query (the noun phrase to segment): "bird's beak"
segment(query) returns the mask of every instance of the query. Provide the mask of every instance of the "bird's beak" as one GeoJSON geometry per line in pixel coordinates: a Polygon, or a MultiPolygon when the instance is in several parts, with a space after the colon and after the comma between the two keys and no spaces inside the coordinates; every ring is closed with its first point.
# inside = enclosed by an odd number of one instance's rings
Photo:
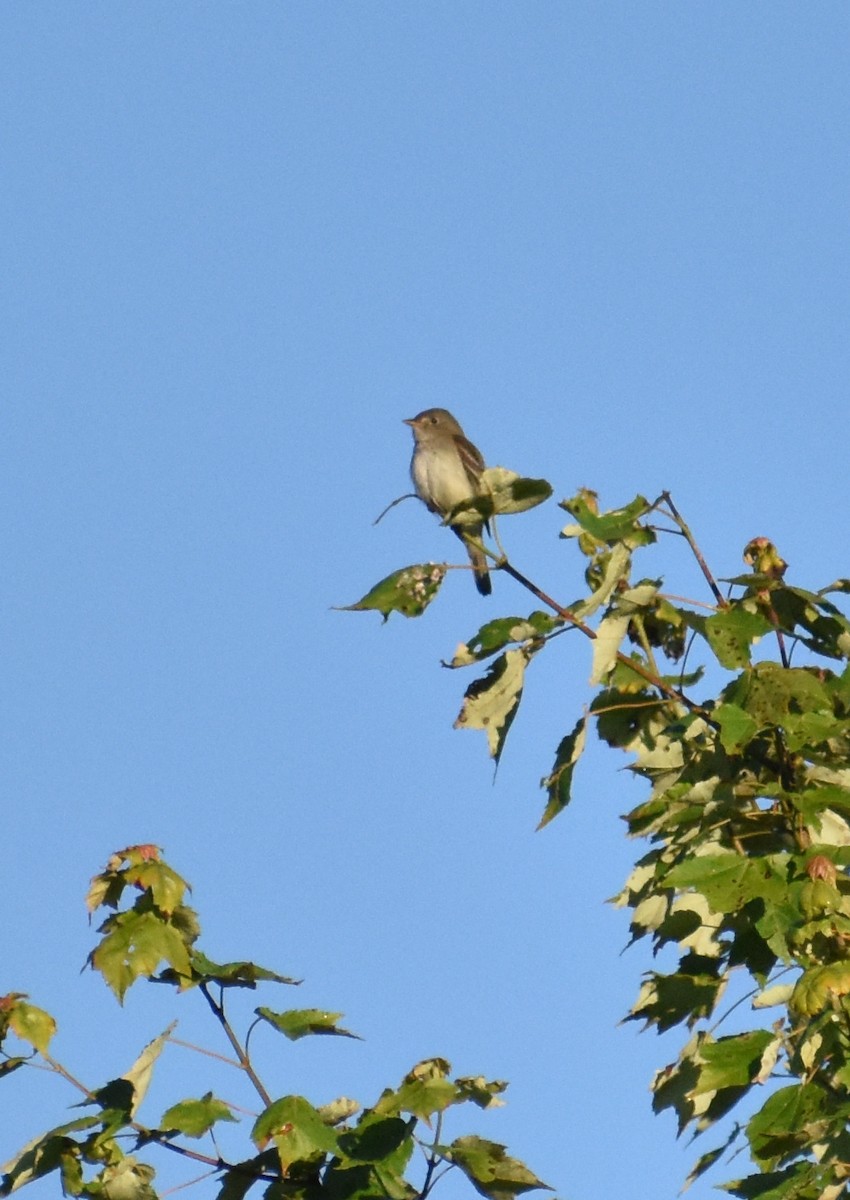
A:
{"type": "Polygon", "coordinates": [[[416,418],[411,418],[409,419],[403,419],[403,423],[409,425],[407,426],[415,427],[416,423],[416,418]]]}

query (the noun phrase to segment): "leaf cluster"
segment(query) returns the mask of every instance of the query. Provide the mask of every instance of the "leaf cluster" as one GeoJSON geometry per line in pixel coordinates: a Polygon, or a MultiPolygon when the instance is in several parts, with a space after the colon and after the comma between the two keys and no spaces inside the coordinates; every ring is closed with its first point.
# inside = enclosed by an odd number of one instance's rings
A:
{"type": "Polygon", "coordinates": [[[497,1106],[507,1084],[482,1077],[452,1077],[450,1064],[441,1058],[418,1063],[395,1088],[386,1088],[373,1104],[365,1106],[344,1096],[317,1105],[301,1095],[271,1096],[248,1049],[253,1029],[266,1028],[292,1041],[311,1036],[357,1037],[338,1023],[343,1014],[311,1008],[277,1010],[260,1004],[244,1038],[237,1033],[226,1010],[226,996],[232,989],[251,990],[270,985],[297,986],[299,981],[248,961],[216,963],[199,949],[200,921],[186,903],[188,884],[165,862],[157,846],[131,846],[111,856],[104,870],[93,878],[86,901],[89,911],[110,910],[98,931],[101,936],[87,960],[121,1002],[129,988],[141,980],[200,995],[233,1051],[232,1068],[242,1073],[262,1106],[252,1123],[243,1158],[228,1160],[219,1152],[215,1127],[241,1120],[230,1104],[204,1089],[168,1104],[155,1123],[140,1121],[139,1109],[151,1086],[158,1061],[173,1040],[174,1023],[152,1040],[126,1072],[100,1086],[87,1087],[51,1055],[56,1020],[18,991],[0,998],[0,1076],[38,1065],[60,1075],[81,1093],[88,1113],[36,1136],[0,1168],[0,1196],[8,1195],[39,1179],[55,1175],[64,1195],[120,1200],[156,1200],[151,1152],[166,1151],[205,1167],[205,1178],[215,1178],[217,1200],[239,1200],[257,1188],[269,1200],[423,1200],[444,1172],[455,1169],[484,1197],[507,1200],[546,1185],[501,1145],[469,1134],[444,1142],[441,1135],[447,1111],[470,1104],[482,1109],[497,1106]]]}
{"type": "Polygon", "coordinates": [[[659,1032],[680,1028],[685,1040],[677,1059],[658,1072],[651,1086],[655,1111],[673,1110],[680,1131],[700,1135],[725,1118],[725,1140],[697,1160],[688,1183],[743,1145],[755,1171],[726,1186],[734,1196],[833,1200],[846,1192],[850,1175],[850,673],[850,621],[832,598],[850,591],[848,579],[814,590],[786,582],[787,565],[768,538],[754,538],[743,550],[747,572],[718,582],[669,494],[602,512],[595,494],[586,490],[560,504],[572,519],[560,534],[584,557],[587,594],[562,604],[521,573],[502,550],[494,565],[528,590],[540,606],[529,614],[492,618],[454,651],[451,667],[487,667],[467,688],[456,726],[484,731],[490,755],[498,762],[521,703],[528,665],[569,629],[588,641],[592,697],[567,728],[542,783],[547,795],[540,826],[560,815],[570,802],[590,729],[608,746],[629,755],[629,771],[645,782],[647,797],[624,818],[629,832],[644,848],[616,903],[630,910],[631,940],[649,939],[654,959],[627,1017],[659,1032]],[[706,596],[684,599],[654,573],[638,574],[634,562],[672,536],[693,555],[706,582],[706,596]],[[733,1011],[738,1028],[720,1033],[717,1026],[733,1011]]]}

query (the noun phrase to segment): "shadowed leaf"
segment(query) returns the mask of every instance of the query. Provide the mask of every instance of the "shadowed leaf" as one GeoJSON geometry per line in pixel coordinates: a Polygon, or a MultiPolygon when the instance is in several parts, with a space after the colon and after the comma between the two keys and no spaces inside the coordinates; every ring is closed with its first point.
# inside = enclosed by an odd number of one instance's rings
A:
{"type": "Polygon", "coordinates": [[[572,779],[575,766],[585,747],[587,718],[582,716],[572,731],[562,739],[557,749],[555,762],[551,773],[541,781],[541,786],[547,789],[548,801],[537,828],[541,829],[562,812],[570,800],[572,779]]]}
{"type": "Polygon", "coordinates": [[[467,1177],[478,1192],[492,1200],[510,1200],[527,1191],[538,1189],[553,1190],[542,1182],[519,1160],[508,1155],[503,1145],[475,1136],[457,1138],[448,1149],[448,1156],[467,1177]]]}
{"type": "MultiPolygon", "coordinates": [[[[286,985],[296,986],[300,985],[300,980],[284,976],[248,961],[238,961],[222,964],[214,962],[199,950],[193,949],[190,958],[191,984],[214,983],[225,988],[244,988],[254,990],[259,982],[273,982],[286,985]]],[[[157,978],[164,982],[175,982],[179,980],[174,972],[166,970],[157,978]]]]}

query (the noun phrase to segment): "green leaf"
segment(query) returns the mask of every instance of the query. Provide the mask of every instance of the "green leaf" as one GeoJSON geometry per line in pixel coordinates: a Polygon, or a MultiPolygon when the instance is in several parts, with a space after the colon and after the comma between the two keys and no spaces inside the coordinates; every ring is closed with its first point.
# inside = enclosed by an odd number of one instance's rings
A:
{"type": "Polygon", "coordinates": [[[99,1126],[101,1122],[101,1116],[90,1115],[79,1118],[55,1128],[32,1140],[0,1167],[0,1194],[7,1195],[31,1182],[61,1168],[63,1156],[77,1148],[78,1144],[69,1134],[99,1126]]]}
{"type": "Polygon", "coordinates": [[[540,611],[535,611],[525,618],[519,616],[499,618],[483,625],[475,636],[467,642],[459,645],[452,659],[447,665],[452,668],[467,666],[484,659],[513,643],[520,643],[543,637],[564,624],[562,620],[540,611]]]}
{"type": "Polygon", "coordinates": [[[510,1200],[527,1191],[538,1189],[553,1190],[542,1182],[519,1160],[508,1155],[503,1145],[475,1136],[457,1138],[448,1148],[448,1156],[467,1177],[478,1192],[491,1200],[510,1200]]]}
{"type": "Polygon", "coordinates": [[[563,811],[570,801],[572,780],[574,768],[584,749],[586,741],[587,716],[582,716],[576,724],[572,732],[564,737],[559,744],[551,773],[541,781],[541,786],[547,789],[548,800],[542,817],[537,828],[541,829],[563,811]]]}
{"type": "Polygon", "coordinates": [[[592,651],[593,661],[590,682],[594,684],[602,683],[607,679],[617,662],[617,657],[631,621],[631,615],[613,611],[601,621],[597,629],[592,651]]]}
{"type": "Polygon", "coordinates": [[[732,852],[699,856],[685,860],[671,870],[665,880],[667,885],[678,888],[694,888],[704,894],[714,911],[720,913],[734,913],[750,900],[759,898],[778,904],[783,900],[786,892],[789,860],[787,855],[780,854],[751,859],[732,852]]]}
{"type": "Polygon", "coordinates": [[[850,817],[850,789],[836,785],[826,784],[803,789],[798,792],[789,794],[787,798],[801,813],[807,822],[828,810],[834,810],[850,817]]]}
{"type": "Polygon", "coordinates": [[[278,1168],[278,1158],[275,1150],[267,1150],[247,1160],[237,1163],[222,1175],[222,1187],[216,1195],[216,1200],[243,1200],[248,1191],[256,1184],[263,1182],[263,1176],[273,1174],[278,1168]]]}
{"type": "Polygon", "coordinates": [[[691,613],[684,614],[689,623],[705,637],[722,667],[733,669],[748,665],[750,661],[750,647],[757,640],[773,630],[773,625],[764,617],[738,605],[708,618],[691,613]]]}
{"type": "Polygon", "coordinates": [[[470,1101],[483,1109],[502,1106],[504,1102],[497,1097],[506,1091],[508,1085],[506,1081],[496,1080],[487,1080],[482,1076],[476,1077],[459,1077],[454,1081],[459,1091],[458,1102],[470,1101]]]}
{"type": "Polygon", "coordinates": [[[104,927],[109,931],[89,957],[90,966],[101,973],[120,1001],[134,981],[141,976],[150,978],[163,960],[169,963],[179,976],[188,976],[190,970],[189,949],[184,939],[175,928],[152,911],[140,912],[131,910],[108,919],[104,927]]]}
{"type": "Polygon", "coordinates": [[[99,1179],[102,1183],[101,1194],[105,1200],[158,1200],[156,1193],[150,1185],[155,1175],[154,1169],[147,1164],[138,1162],[133,1156],[126,1156],[116,1163],[104,1167],[99,1179]]]}
{"type": "Polygon", "coordinates": [[[848,728],[846,718],[825,712],[805,712],[800,714],[790,714],[784,718],[783,727],[786,745],[789,751],[797,752],[805,748],[814,748],[834,738],[839,738],[847,734],[848,728]]]}
{"type": "Polygon", "coordinates": [[[315,1009],[303,1009],[275,1012],[265,1007],[255,1009],[255,1014],[270,1024],[290,1040],[294,1041],[309,1035],[333,1035],[354,1038],[359,1036],[338,1026],[336,1022],[344,1014],[315,1009]]]}
{"type": "Polygon", "coordinates": [[[832,1167],[822,1168],[810,1162],[798,1162],[780,1171],[773,1171],[752,1175],[725,1185],[718,1185],[725,1191],[741,1200],[837,1200],[841,1194],[827,1189],[832,1180],[832,1167]]]}
{"type": "Polygon", "coordinates": [[[741,674],[725,691],[726,698],[745,709],[761,726],[784,726],[789,714],[832,712],[832,702],[827,686],[808,668],[785,668],[774,662],[761,662],[741,674]]]}
{"type": "Polygon", "coordinates": [[[171,915],[179,908],[189,887],[187,883],[164,861],[151,859],[142,862],[136,867],[127,868],[126,875],[128,883],[141,889],[149,891],[156,906],[166,915],[171,915]]]}
{"type": "Polygon", "coordinates": [[[224,1102],[214,1097],[210,1091],[199,1099],[186,1099],[170,1107],[163,1115],[159,1124],[162,1130],[175,1130],[189,1137],[198,1138],[204,1135],[219,1121],[235,1122],[238,1120],[224,1102]]]}
{"type": "Polygon", "coordinates": [[[803,644],[818,654],[838,659],[846,658],[850,649],[850,622],[836,606],[823,598],[823,594],[813,594],[802,589],[781,585],[770,588],[770,603],[783,629],[799,637],[803,644]],[[802,629],[808,636],[801,634],[802,629]]]}
{"type": "Polygon", "coordinates": [[[645,688],[645,682],[619,663],[613,678],[619,676],[622,681],[620,686],[607,688],[600,691],[591,703],[590,710],[595,717],[598,737],[612,747],[635,750],[639,744],[653,742],[656,734],[669,723],[669,711],[666,701],[645,688]]]}
{"type": "Polygon", "coordinates": [[[466,690],[464,701],[453,727],[483,730],[487,734],[490,756],[499,761],[508,732],[518,709],[522,695],[525,669],[528,661],[528,651],[515,648],[504,653],[491,665],[483,678],[474,681],[466,690]]]}
{"type": "Polygon", "coordinates": [[[659,1034],[683,1022],[691,1027],[700,1019],[711,1015],[726,985],[726,977],[718,974],[716,963],[712,963],[713,969],[708,969],[709,960],[701,959],[708,967],[704,970],[665,974],[648,972],[634,1005],[625,1020],[643,1020],[647,1027],[656,1026],[659,1034]]]}
{"type": "Polygon", "coordinates": [[[489,492],[493,500],[494,512],[499,515],[515,514],[526,511],[548,500],[554,490],[546,480],[522,477],[515,473],[500,467],[486,468],[481,476],[481,483],[489,492]]]}
{"type": "Polygon", "coordinates": [[[257,1118],[252,1131],[252,1138],[259,1149],[264,1149],[269,1141],[273,1141],[277,1149],[282,1169],[286,1172],[293,1163],[305,1160],[318,1153],[335,1153],[338,1147],[338,1134],[322,1120],[321,1114],[303,1097],[290,1095],[275,1101],[257,1118]]]}
{"type": "Polygon", "coordinates": [[[388,1114],[395,1114],[406,1112],[416,1117],[428,1120],[435,1114],[441,1112],[461,1099],[460,1089],[449,1079],[440,1077],[412,1079],[408,1077],[396,1092],[386,1091],[375,1106],[375,1111],[388,1114]]]}
{"type": "Polygon", "coordinates": [[[435,597],[444,579],[447,569],[445,564],[428,563],[412,565],[392,573],[377,584],[355,604],[341,607],[341,611],[352,611],[375,610],[381,613],[386,621],[392,612],[398,612],[409,618],[420,616],[435,597]]]}
{"type": "Polygon", "coordinates": [[[736,705],[726,703],[718,705],[712,712],[712,719],[717,722],[720,728],[720,742],[727,753],[735,753],[749,743],[759,728],[758,724],[752,716],[736,705]]]}
{"type": "Polygon", "coordinates": [[[606,557],[601,580],[587,599],[573,606],[571,610],[577,618],[584,620],[608,602],[615,590],[629,575],[631,564],[631,551],[624,543],[616,543],[606,557]]]}
{"type": "MultiPolygon", "coordinates": [[[[321,1196],[331,1200],[417,1200],[419,1193],[402,1175],[390,1169],[385,1163],[348,1165],[334,1160],[323,1175],[321,1196]]],[[[286,1200],[286,1197],[277,1197],[273,1200],[286,1200]]]]}
{"type": "Polygon", "coordinates": [[[323,1178],[323,1191],[333,1200],[374,1200],[378,1196],[384,1200],[413,1200],[417,1192],[402,1177],[415,1148],[413,1133],[416,1122],[415,1118],[406,1121],[396,1116],[386,1116],[372,1110],[364,1113],[356,1128],[339,1133],[339,1159],[331,1163],[323,1178]]]}
{"type": "Polygon", "coordinates": [[[826,1094],[816,1083],[791,1085],[774,1092],[748,1124],[747,1131],[752,1156],[758,1164],[768,1169],[778,1166],[811,1145],[809,1125],[821,1121],[825,1112],[826,1094]]]}
{"type": "Polygon", "coordinates": [[[578,523],[579,529],[569,525],[562,532],[562,537],[574,537],[582,530],[599,541],[611,545],[621,541],[633,548],[655,542],[655,535],[653,531],[639,524],[639,519],[651,511],[652,507],[646,499],[639,495],[626,506],[599,514],[592,509],[582,494],[560,502],[560,506],[572,515],[578,523]]]}
{"type": "Polygon", "coordinates": [[[724,1037],[714,1041],[708,1035],[699,1045],[699,1057],[702,1063],[698,1081],[694,1089],[695,1095],[753,1083],[760,1074],[764,1052],[776,1040],[772,1030],[759,1029],[745,1033],[724,1037]]]}
{"type": "Polygon", "coordinates": [[[22,999],[16,1001],[10,1009],[8,1020],[9,1026],[18,1037],[30,1044],[42,1054],[46,1053],[51,1039],[55,1034],[57,1028],[55,1019],[43,1009],[27,1003],[22,999]]]}
{"type": "MultiPolygon", "coordinates": [[[[225,988],[237,987],[254,990],[259,982],[273,982],[286,985],[298,986],[302,981],[284,976],[248,961],[237,961],[221,964],[214,962],[201,952],[193,948],[190,959],[193,983],[214,983],[225,988]]],[[[164,972],[163,977],[168,973],[164,972]]]]}
{"type": "Polygon", "coordinates": [[[449,1106],[467,1099],[459,1087],[448,1078],[451,1066],[447,1059],[433,1058],[418,1062],[405,1077],[397,1092],[386,1088],[372,1110],[383,1116],[407,1112],[414,1116],[429,1120],[434,1113],[441,1112],[449,1106]]]}
{"type": "Polygon", "coordinates": [[[741,1134],[741,1127],[736,1123],[732,1128],[729,1135],[723,1144],[701,1155],[687,1176],[681,1192],[685,1191],[699,1178],[714,1165],[733,1144],[741,1134]]]}
{"type": "Polygon", "coordinates": [[[172,911],[180,902],[180,898],[189,886],[161,860],[162,851],[158,846],[149,843],[127,847],[111,855],[104,871],[93,878],[86,899],[87,909],[91,913],[101,906],[117,908],[125,887],[131,887],[149,891],[155,902],[162,901],[163,911],[172,911]]]}
{"type": "Polygon", "coordinates": [[[845,961],[816,966],[804,972],[796,984],[789,1003],[790,1008],[795,1012],[805,1016],[813,1016],[832,1007],[834,999],[850,994],[850,962],[845,961]]]}
{"type": "Polygon", "coordinates": [[[355,1129],[345,1131],[339,1134],[338,1152],[343,1160],[361,1163],[385,1163],[398,1174],[403,1171],[412,1155],[414,1144],[412,1133],[413,1123],[396,1116],[382,1116],[372,1111],[366,1113],[355,1129]]]}
{"type": "Polygon", "coordinates": [[[528,510],[546,501],[552,495],[552,487],[546,480],[525,478],[503,467],[490,467],[482,472],[479,483],[481,494],[467,498],[453,508],[445,517],[444,523],[452,525],[476,525],[495,515],[517,514],[528,510]]]}

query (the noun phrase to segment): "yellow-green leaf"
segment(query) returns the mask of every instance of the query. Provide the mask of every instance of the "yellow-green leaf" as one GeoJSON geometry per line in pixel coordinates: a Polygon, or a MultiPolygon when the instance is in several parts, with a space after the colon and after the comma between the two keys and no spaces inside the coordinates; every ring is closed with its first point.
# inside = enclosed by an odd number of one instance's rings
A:
{"type": "Polygon", "coordinates": [[[199,1099],[188,1099],[171,1106],[163,1115],[160,1122],[160,1129],[176,1130],[190,1137],[198,1138],[204,1135],[219,1121],[235,1122],[237,1119],[225,1103],[208,1092],[199,1099]]]}
{"type": "Polygon", "coordinates": [[[529,654],[523,649],[514,649],[506,652],[494,661],[483,678],[475,681],[467,688],[461,710],[455,722],[455,728],[481,729],[486,733],[491,757],[498,761],[501,755],[507,735],[521,700],[525,669],[529,654]]]}
{"type": "Polygon", "coordinates": [[[46,1053],[50,1042],[56,1031],[56,1021],[48,1012],[23,1000],[19,1000],[14,1003],[9,1014],[9,1026],[18,1037],[30,1044],[41,1053],[46,1053]]]}
{"type": "Polygon", "coordinates": [[[342,611],[376,610],[382,614],[385,622],[392,612],[398,612],[409,618],[420,616],[435,597],[444,579],[447,568],[445,564],[428,563],[412,565],[392,573],[377,584],[356,603],[342,607],[342,611]]]}

